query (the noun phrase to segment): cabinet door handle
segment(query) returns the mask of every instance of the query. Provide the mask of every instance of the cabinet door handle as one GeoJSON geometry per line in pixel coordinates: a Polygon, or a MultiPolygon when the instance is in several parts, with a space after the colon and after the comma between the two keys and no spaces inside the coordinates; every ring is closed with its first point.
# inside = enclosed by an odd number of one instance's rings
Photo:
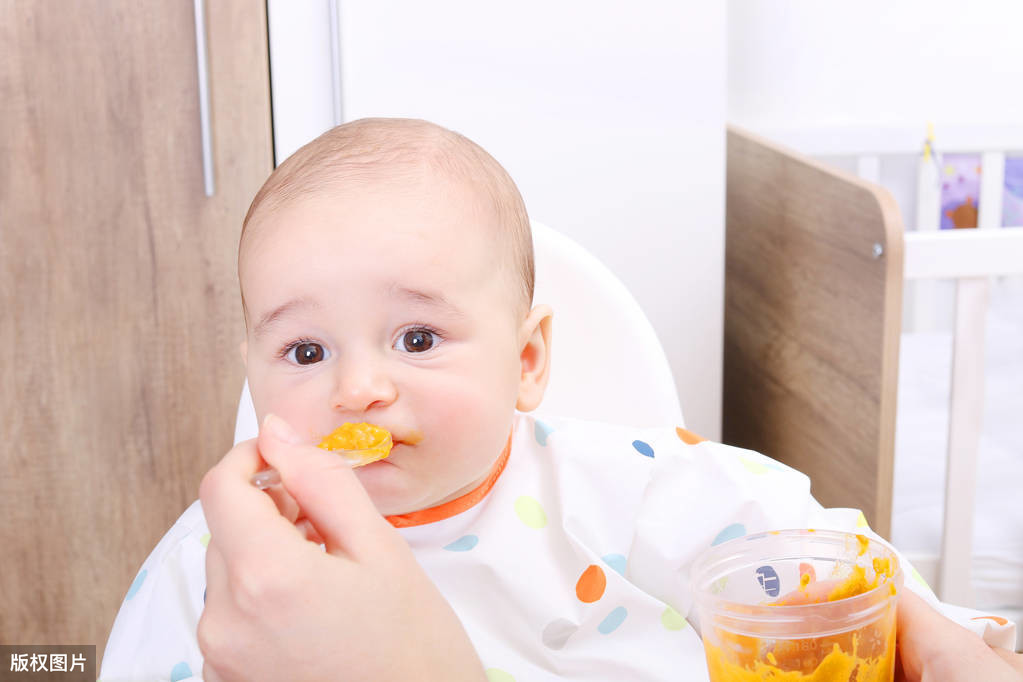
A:
{"type": "Polygon", "coordinates": [[[198,89],[203,167],[205,193],[207,197],[211,197],[215,194],[212,137],[210,110],[208,62],[206,39],[205,14],[205,0],[194,0],[194,18],[196,37],[196,47],[198,78],[198,89]]]}
{"type": "Polygon", "coordinates": [[[329,0],[330,28],[331,68],[333,92],[333,102],[334,126],[340,125],[343,121],[341,71],[341,55],[339,17],[339,11],[338,0],[329,0]]]}

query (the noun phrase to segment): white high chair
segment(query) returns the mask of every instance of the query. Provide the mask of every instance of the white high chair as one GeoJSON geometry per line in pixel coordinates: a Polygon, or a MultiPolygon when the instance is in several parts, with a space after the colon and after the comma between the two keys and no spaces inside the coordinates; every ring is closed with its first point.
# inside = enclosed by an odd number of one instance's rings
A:
{"type": "MultiPolygon", "coordinates": [[[[534,304],[547,303],[554,309],[551,372],[546,394],[536,413],[610,422],[640,427],[653,426],[685,426],[671,370],[663,349],[650,322],[622,282],[605,266],[578,243],[542,224],[532,221],[536,276],[535,281],[534,304]]],[[[236,422],[235,443],[254,437],[258,434],[258,425],[247,381],[243,387],[236,422]]]]}

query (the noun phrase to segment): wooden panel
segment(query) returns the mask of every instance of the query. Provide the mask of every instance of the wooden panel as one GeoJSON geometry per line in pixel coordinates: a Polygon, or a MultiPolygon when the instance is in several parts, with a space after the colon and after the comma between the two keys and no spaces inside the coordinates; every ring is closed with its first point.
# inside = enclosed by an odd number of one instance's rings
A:
{"type": "Polygon", "coordinates": [[[890,527],[898,351],[902,285],[903,241],[901,221],[896,203],[885,190],[794,154],[732,127],[727,143],[726,258],[723,441],[761,451],[811,476],[813,494],[827,507],[857,507],[864,511],[872,528],[887,537],[890,527]],[[874,257],[874,244],[882,247],[884,254],[874,257]]]}
{"type": "Polygon", "coordinates": [[[235,410],[243,376],[238,347],[243,331],[235,268],[236,241],[247,204],[272,167],[265,5],[257,0],[216,0],[207,13],[217,193],[207,199],[203,187],[192,2],[88,0],[66,3],[7,0],[0,5],[0,129],[0,306],[0,373],[5,383],[0,399],[0,545],[2,549],[0,643],[96,643],[101,651],[124,594],[148,552],[196,495],[200,477],[231,445],[235,410]]]}

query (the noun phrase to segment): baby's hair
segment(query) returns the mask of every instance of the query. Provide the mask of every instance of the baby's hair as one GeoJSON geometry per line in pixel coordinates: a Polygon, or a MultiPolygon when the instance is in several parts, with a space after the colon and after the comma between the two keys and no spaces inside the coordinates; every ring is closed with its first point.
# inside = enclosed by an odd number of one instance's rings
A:
{"type": "Polygon", "coordinates": [[[460,134],[424,120],[391,118],[366,118],[343,124],[327,131],[298,150],[274,170],[253,199],[243,223],[239,247],[239,260],[245,242],[247,228],[255,215],[276,210],[295,199],[326,192],[346,184],[392,178],[399,172],[411,173],[424,168],[446,174],[449,178],[470,184],[481,196],[485,208],[493,208],[499,226],[498,245],[514,267],[512,272],[521,287],[517,297],[527,312],[532,302],[535,273],[531,232],[528,215],[519,191],[507,171],[483,148],[460,134]]]}

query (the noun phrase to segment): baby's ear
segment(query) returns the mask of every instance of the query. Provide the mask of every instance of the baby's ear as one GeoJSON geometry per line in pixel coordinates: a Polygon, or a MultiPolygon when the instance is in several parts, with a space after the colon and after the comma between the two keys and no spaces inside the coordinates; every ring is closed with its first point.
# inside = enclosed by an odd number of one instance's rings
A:
{"type": "Polygon", "coordinates": [[[549,305],[538,305],[532,309],[520,327],[520,363],[521,369],[519,390],[516,408],[522,412],[530,412],[541,403],[548,381],[551,359],[551,349],[553,312],[549,305]]]}
{"type": "Polygon", "coordinates": [[[241,358],[243,362],[243,366],[247,367],[247,339],[241,342],[239,348],[241,358]]]}

